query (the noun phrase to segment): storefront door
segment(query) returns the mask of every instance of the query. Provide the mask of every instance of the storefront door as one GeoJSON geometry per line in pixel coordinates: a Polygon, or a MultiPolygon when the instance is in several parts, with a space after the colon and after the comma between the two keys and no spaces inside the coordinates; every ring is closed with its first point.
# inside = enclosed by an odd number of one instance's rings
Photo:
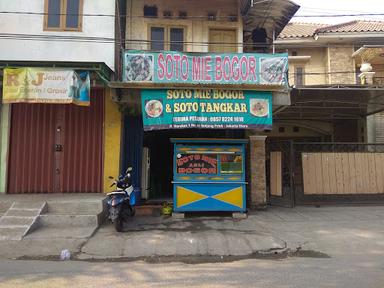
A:
{"type": "Polygon", "coordinates": [[[12,111],[8,179],[8,193],[53,193],[76,192],[102,192],[102,156],[104,105],[103,90],[96,90],[91,93],[91,107],[83,107],[70,104],[65,105],[41,104],[12,104],[12,111]]]}

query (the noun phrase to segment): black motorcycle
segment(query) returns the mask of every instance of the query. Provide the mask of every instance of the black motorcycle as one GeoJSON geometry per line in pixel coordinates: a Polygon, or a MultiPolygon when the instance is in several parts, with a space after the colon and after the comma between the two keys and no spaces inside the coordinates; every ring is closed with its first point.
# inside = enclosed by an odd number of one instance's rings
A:
{"type": "MultiPolygon", "coordinates": [[[[131,181],[131,175],[132,167],[128,167],[125,173],[121,175],[112,183],[110,187],[116,186],[116,190],[113,191],[107,194],[108,211],[109,213],[108,217],[114,225],[117,232],[121,232],[123,229],[123,224],[131,217],[135,215],[135,209],[132,203],[131,199],[131,195],[133,191],[133,187],[131,181]]],[[[109,178],[114,179],[111,175],[109,178]]]]}

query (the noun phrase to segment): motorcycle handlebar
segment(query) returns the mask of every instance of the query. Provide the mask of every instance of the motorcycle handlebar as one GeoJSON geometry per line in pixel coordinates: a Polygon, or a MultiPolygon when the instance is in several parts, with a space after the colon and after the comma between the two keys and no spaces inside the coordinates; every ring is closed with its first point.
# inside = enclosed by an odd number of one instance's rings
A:
{"type": "MultiPolygon", "coordinates": [[[[119,178],[114,181],[110,186],[111,187],[115,186],[116,184],[117,186],[117,182],[122,180],[126,177],[131,178],[131,173],[128,172],[131,172],[133,170],[132,167],[128,167],[124,176],[124,178],[121,174],[119,177],[119,178]]],[[[114,179],[112,178],[114,177],[110,176],[107,178],[114,179]]]]}

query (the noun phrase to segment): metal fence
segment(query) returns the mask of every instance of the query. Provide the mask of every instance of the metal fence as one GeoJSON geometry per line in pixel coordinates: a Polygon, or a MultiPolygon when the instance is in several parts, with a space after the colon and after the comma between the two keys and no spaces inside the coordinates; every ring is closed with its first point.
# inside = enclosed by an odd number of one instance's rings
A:
{"type": "Polygon", "coordinates": [[[288,141],[268,141],[266,147],[266,156],[267,193],[269,203],[273,205],[279,205],[293,207],[294,205],[307,204],[333,203],[337,204],[356,203],[378,203],[384,201],[384,179],[384,159],[384,143],[357,143],[335,142],[298,142],[286,140],[288,141]],[[273,152],[281,151],[281,182],[282,191],[281,196],[271,195],[271,162],[269,156],[273,152]],[[328,163],[332,164],[340,165],[335,175],[328,176],[328,163]],[[317,163],[323,172],[315,173],[311,170],[313,163],[317,163]],[[350,162],[347,161],[346,165],[350,165],[349,169],[345,169],[345,164],[341,160],[345,161],[345,157],[351,158],[350,162]],[[303,161],[303,155],[312,157],[312,161],[303,161]],[[328,157],[321,163],[315,161],[322,158],[317,156],[328,157]],[[332,182],[337,180],[338,189],[332,187],[332,182]],[[309,185],[308,179],[314,179],[312,185],[309,185]],[[358,188],[353,187],[354,180],[358,188]],[[303,170],[303,163],[308,165],[303,170]],[[313,189],[314,185],[319,189],[313,189]],[[373,185],[371,179],[375,180],[373,185]],[[322,179],[319,174],[324,176],[322,179]],[[368,167],[359,167],[366,165],[368,167]],[[312,186],[311,190],[308,186],[312,186]],[[347,171],[346,174],[343,169],[347,171]]]}

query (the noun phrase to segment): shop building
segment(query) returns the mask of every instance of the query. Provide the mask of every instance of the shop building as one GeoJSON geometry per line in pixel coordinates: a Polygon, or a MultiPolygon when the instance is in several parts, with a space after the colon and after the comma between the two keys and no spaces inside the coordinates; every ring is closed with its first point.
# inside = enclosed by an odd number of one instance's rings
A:
{"type": "Polygon", "coordinates": [[[115,66],[115,11],[120,8],[115,6],[114,1],[72,1],[62,0],[58,1],[42,0],[18,1],[1,1],[0,34],[0,56],[1,86],[0,93],[2,98],[1,113],[1,158],[0,193],[54,193],[103,192],[108,184],[107,176],[119,174],[119,158],[114,149],[116,138],[108,136],[119,130],[121,125],[118,107],[112,100],[112,94],[106,83],[114,78],[115,66]]]}
{"type": "Polygon", "coordinates": [[[382,183],[383,169],[381,165],[384,150],[382,143],[382,113],[384,106],[382,75],[383,59],[383,47],[381,41],[384,35],[384,22],[357,20],[336,25],[330,25],[307,23],[290,23],[282,31],[275,42],[276,51],[289,51],[289,83],[293,88],[291,92],[291,105],[283,108],[275,114],[274,129],[267,134],[267,173],[269,203],[290,206],[298,204],[345,203],[377,203],[383,200],[384,190],[382,183]]]}
{"type": "MultiPolygon", "coordinates": [[[[299,7],[291,1],[264,1],[260,3],[252,1],[174,1],[133,1],[127,1],[125,49],[122,55],[122,71],[120,81],[113,81],[109,86],[117,91],[115,99],[123,114],[121,154],[121,170],[132,164],[134,168],[134,184],[142,199],[149,201],[163,201],[175,198],[174,186],[178,180],[187,181],[193,178],[195,185],[214,181],[218,185],[237,179],[248,188],[246,195],[248,207],[266,206],[265,149],[265,137],[261,132],[272,129],[275,111],[290,104],[289,88],[286,77],[288,63],[287,54],[264,53],[271,49],[272,40],[287,24],[299,7]],[[218,168],[215,163],[231,158],[239,160],[244,154],[244,170],[225,176],[225,167],[221,172],[208,170],[218,168]],[[184,154],[175,152],[179,147],[171,142],[185,144],[200,140],[201,147],[187,149],[194,160],[190,167],[175,167],[184,154]],[[238,157],[220,157],[226,153],[232,153],[219,145],[226,139],[232,142],[241,139],[238,143],[248,142],[243,154],[238,157]]],[[[190,200],[180,205],[175,203],[175,209],[180,210],[197,201],[192,195],[203,195],[201,199],[212,201],[218,194],[230,191],[232,187],[212,195],[199,191],[191,191],[190,200]]],[[[223,166],[242,166],[234,163],[223,166]]]]}

